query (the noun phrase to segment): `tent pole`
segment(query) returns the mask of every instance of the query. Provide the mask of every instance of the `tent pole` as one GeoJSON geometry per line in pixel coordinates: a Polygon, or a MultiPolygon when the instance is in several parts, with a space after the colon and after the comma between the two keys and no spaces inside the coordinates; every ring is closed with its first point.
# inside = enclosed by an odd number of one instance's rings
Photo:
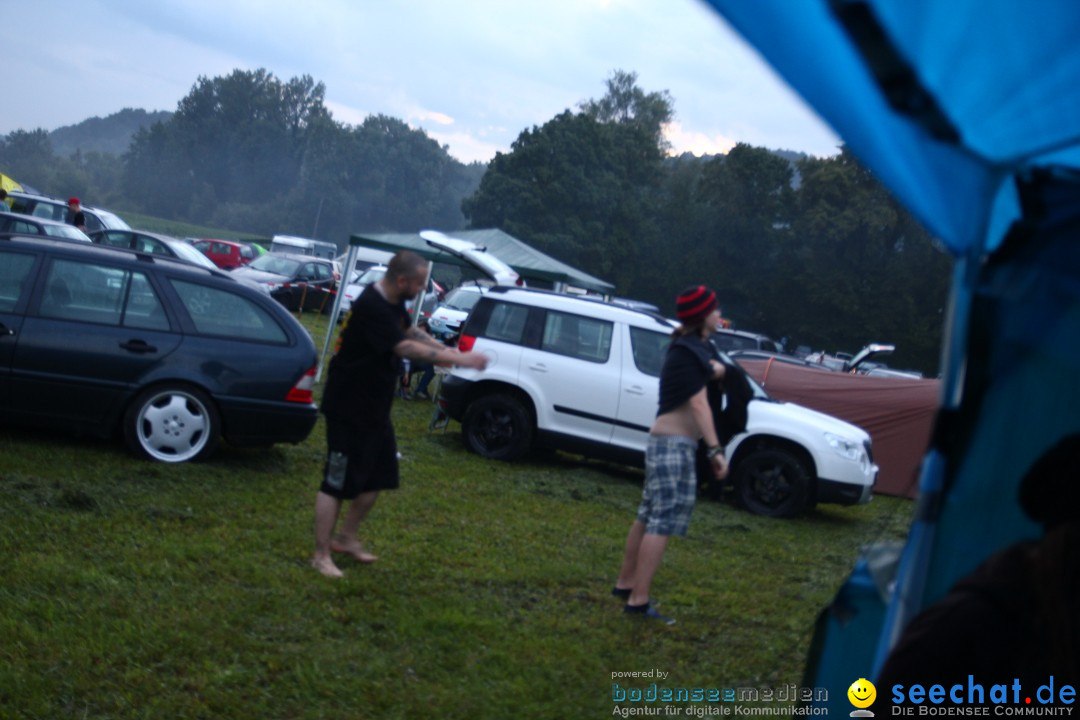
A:
{"type": "Polygon", "coordinates": [[[316,383],[320,381],[325,364],[325,360],[340,312],[340,307],[346,287],[354,269],[357,251],[360,244],[359,239],[354,236],[350,240],[342,277],[336,292],[324,343],[315,378],[316,383]]]}

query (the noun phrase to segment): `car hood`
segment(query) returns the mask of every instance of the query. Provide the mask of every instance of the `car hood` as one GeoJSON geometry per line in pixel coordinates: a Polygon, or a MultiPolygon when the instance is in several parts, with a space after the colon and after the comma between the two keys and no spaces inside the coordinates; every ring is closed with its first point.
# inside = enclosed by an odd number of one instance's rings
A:
{"type": "MultiPolygon", "coordinates": [[[[822,432],[828,432],[862,442],[870,439],[869,434],[860,427],[835,417],[797,404],[773,400],[755,399],[749,405],[748,412],[750,416],[760,413],[766,413],[774,417],[774,421],[787,419],[793,423],[797,423],[806,426],[814,426],[822,432]]],[[[754,424],[748,421],[748,427],[754,424]]]]}

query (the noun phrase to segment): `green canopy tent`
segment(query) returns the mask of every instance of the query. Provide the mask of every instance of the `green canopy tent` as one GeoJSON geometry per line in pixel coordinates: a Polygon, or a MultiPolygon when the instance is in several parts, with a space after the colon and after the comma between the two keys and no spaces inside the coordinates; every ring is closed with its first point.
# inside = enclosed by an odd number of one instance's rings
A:
{"type": "MultiPolygon", "coordinates": [[[[448,233],[451,237],[467,241],[484,248],[510,266],[528,282],[537,282],[567,285],[607,294],[614,290],[614,286],[551,257],[498,229],[482,229],[478,230],[465,230],[448,233]]],[[[431,246],[417,233],[394,233],[390,234],[353,234],[352,241],[361,245],[391,252],[407,249],[415,252],[428,260],[465,267],[470,265],[460,259],[431,246]]]]}

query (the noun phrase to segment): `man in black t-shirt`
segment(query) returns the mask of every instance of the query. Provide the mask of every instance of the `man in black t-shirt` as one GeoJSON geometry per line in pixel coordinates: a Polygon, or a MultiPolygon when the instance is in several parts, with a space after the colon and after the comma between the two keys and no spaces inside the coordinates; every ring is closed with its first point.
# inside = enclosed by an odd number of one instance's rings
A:
{"type": "Polygon", "coordinates": [[[331,551],[348,554],[363,564],[376,561],[376,557],[365,550],[357,535],[361,523],[373,506],[380,490],[397,489],[399,480],[396,443],[390,413],[403,358],[430,363],[484,369],[488,359],[482,354],[462,353],[445,346],[411,325],[404,304],[415,297],[427,282],[427,262],[411,251],[401,251],[392,258],[383,279],[368,286],[354,304],[339,339],[337,351],[331,360],[321,408],[326,418],[327,458],[315,508],[315,550],[311,564],[324,575],[337,578],[343,574],[331,558],[331,551]],[[352,500],[340,532],[334,533],[343,500],[352,500]]]}
{"type": "Polygon", "coordinates": [[[86,229],[85,216],[81,209],[81,204],[79,198],[75,197],[70,197],[68,203],[68,210],[69,208],[68,219],[69,223],[75,226],[79,229],[85,232],[86,229]]]}

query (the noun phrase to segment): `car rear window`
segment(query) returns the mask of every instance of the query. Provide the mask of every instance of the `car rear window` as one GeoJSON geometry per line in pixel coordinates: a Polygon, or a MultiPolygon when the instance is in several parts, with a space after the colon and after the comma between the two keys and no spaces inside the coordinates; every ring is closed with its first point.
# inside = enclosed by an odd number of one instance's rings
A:
{"type": "Polygon", "coordinates": [[[171,283],[180,297],[198,332],[203,334],[282,344],[288,344],[288,335],[272,315],[253,301],[230,291],[170,278],[171,283]]]}
{"type": "Polygon", "coordinates": [[[509,303],[495,303],[489,316],[483,336],[490,339],[517,344],[522,343],[529,312],[528,307],[509,303]]]}

